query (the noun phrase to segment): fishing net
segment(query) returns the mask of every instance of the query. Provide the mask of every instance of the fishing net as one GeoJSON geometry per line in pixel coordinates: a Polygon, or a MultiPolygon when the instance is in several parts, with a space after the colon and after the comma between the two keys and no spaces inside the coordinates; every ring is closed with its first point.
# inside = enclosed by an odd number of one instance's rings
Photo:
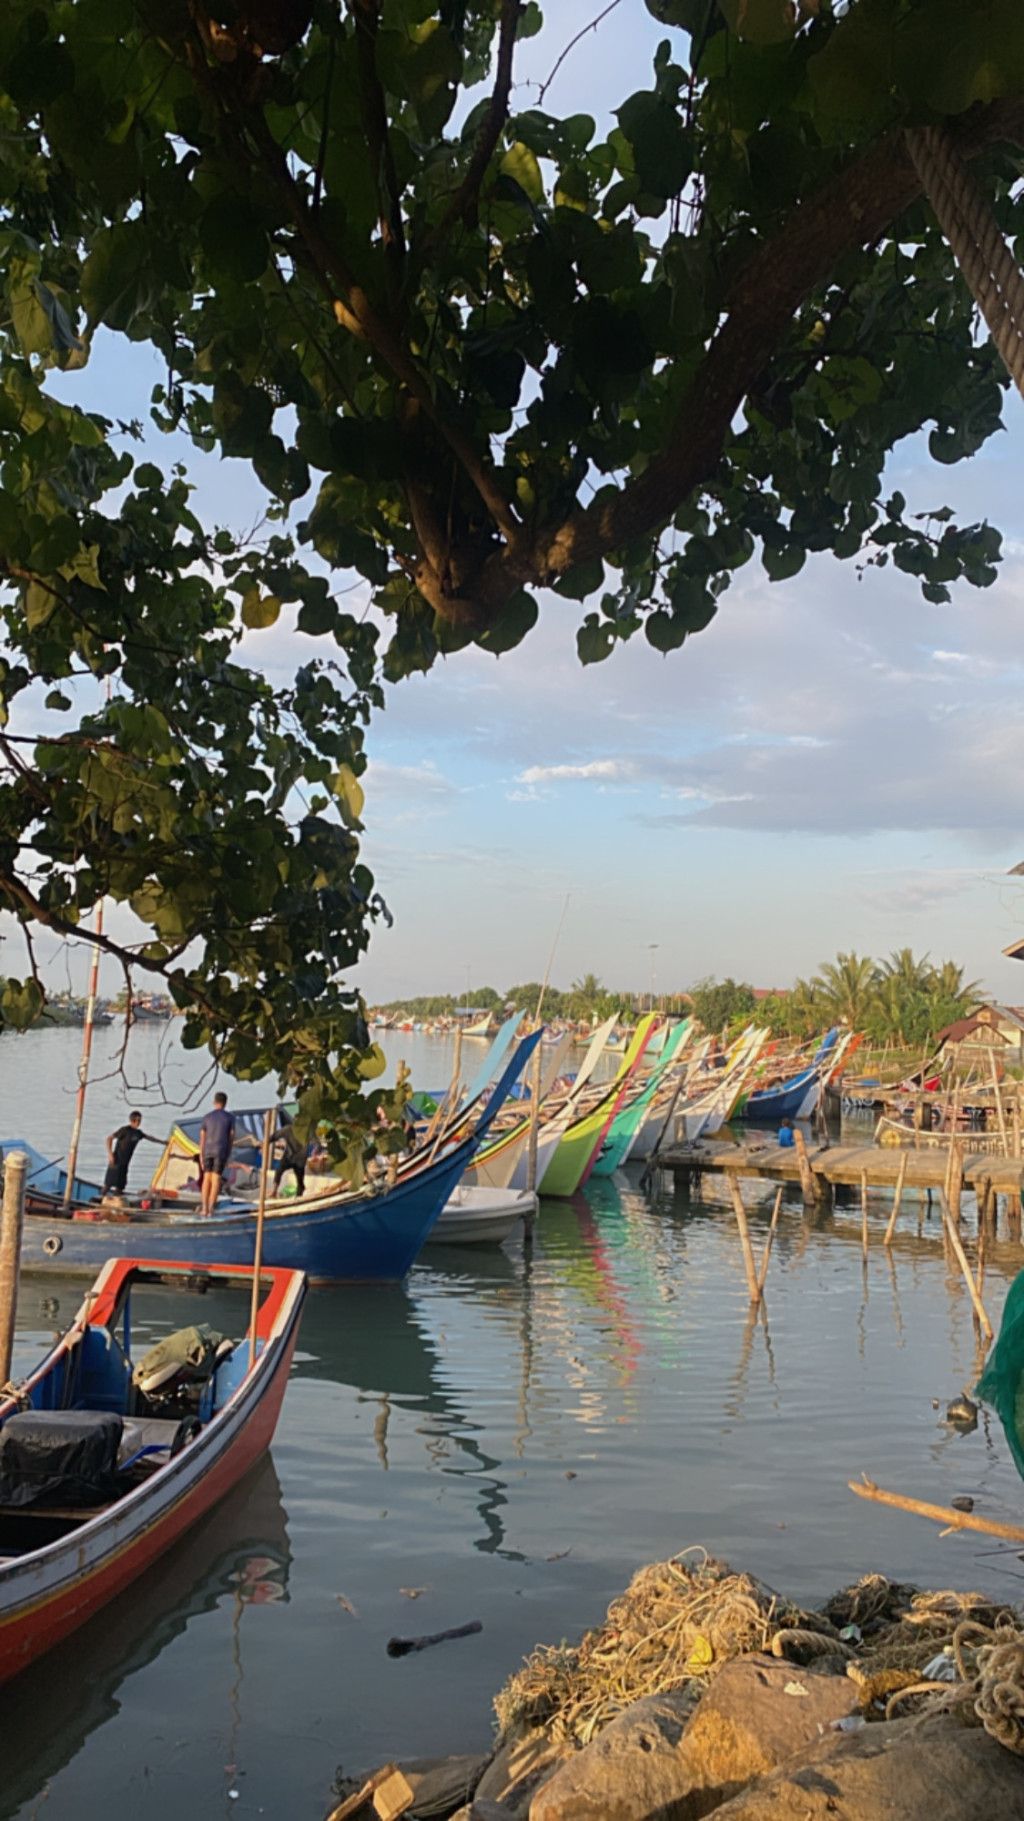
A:
{"type": "Polygon", "coordinates": [[[579,1646],[539,1647],[497,1695],[494,1706],[503,1737],[511,1737],[529,1725],[544,1725],[554,1741],[568,1740],[583,1746],[618,1712],[642,1697],[683,1689],[700,1693],[714,1670],[726,1659],[768,1649],[779,1632],[835,1633],[828,1620],[794,1606],[750,1575],[737,1573],[702,1551],[685,1551],[667,1561],[646,1567],[636,1574],[625,1593],[611,1603],[604,1624],[588,1632],[579,1646]]]}
{"type": "Polygon", "coordinates": [[[866,1719],[878,1720],[918,1708],[952,1707],[971,1724],[985,1723],[1000,1738],[1019,1737],[1024,1753],[1024,1621],[1016,1610],[976,1593],[926,1592],[873,1573],[834,1594],[821,1611],[802,1610],[748,1574],[738,1574],[702,1551],[692,1550],[638,1572],[625,1592],[610,1604],[604,1623],[586,1634],[579,1646],[539,1646],[504,1686],[494,1703],[501,1735],[508,1741],[530,1726],[543,1726],[553,1741],[583,1746],[621,1710],[645,1696],[683,1690],[698,1696],[725,1660],[764,1651],[817,1672],[844,1673],[857,1683],[860,1709],[866,1719]],[[999,1648],[998,1660],[984,1655],[999,1648]],[[981,1717],[986,1701],[991,1717],[981,1717]]]}

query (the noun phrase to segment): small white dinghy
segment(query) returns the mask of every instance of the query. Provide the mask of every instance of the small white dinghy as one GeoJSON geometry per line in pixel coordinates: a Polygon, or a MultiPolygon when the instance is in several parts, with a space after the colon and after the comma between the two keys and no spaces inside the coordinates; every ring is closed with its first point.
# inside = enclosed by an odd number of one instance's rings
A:
{"type": "Polygon", "coordinates": [[[460,1185],[448,1200],[428,1239],[428,1245],[501,1244],[525,1216],[535,1214],[538,1206],[537,1195],[529,1191],[460,1185]]]}

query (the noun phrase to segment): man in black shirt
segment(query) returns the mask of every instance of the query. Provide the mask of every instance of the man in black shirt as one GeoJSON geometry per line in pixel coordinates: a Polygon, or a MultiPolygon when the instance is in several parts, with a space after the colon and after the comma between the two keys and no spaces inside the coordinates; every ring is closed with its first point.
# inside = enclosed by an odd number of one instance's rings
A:
{"type": "Polygon", "coordinates": [[[104,1193],[124,1194],[129,1167],[137,1145],[143,1140],[159,1143],[163,1142],[144,1133],[141,1128],[141,1114],[134,1110],[129,1117],[129,1123],[107,1137],[108,1167],[103,1185],[104,1193]]]}

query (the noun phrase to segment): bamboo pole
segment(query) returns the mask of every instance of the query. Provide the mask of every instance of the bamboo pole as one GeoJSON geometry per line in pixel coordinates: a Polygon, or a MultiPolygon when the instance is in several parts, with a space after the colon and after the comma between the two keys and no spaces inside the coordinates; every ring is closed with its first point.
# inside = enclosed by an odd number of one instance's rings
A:
{"type": "Polygon", "coordinates": [[[989,1045],[988,1052],[990,1072],[995,1100],[998,1124],[1003,1143],[1003,1155],[1010,1156],[1010,1147],[1001,1090],[999,1084],[994,1049],[989,1045]]]}
{"type": "Polygon", "coordinates": [[[884,1239],[884,1243],[887,1247],[891,1246],[896,1223],[899,1211],[906,1175],[909,1157],[908,1151],[904,1150],[901,1155],[892,1211],[884,1239]]]}
{"type": "Polygon", "coordinates": [[[28,1159],[26,1153],[16,1150],[9,1153],[5,1160],[2,1208],[0,1215],[0,1387],[8,1384],[10,1376],[16,1318],[26,1181],[28,1159]]]}
{"type": "Polygon", "coordinates": [[[979,1293],[957,1229],[953,1220],[944,1191],[940,1191],[940,1203],[950,1244],[956,1256],[981,1327],[989,1342],[993,1341],[994,1333],[979,1293]]]}
{"type": "Polygon", "coordinates": [[[949,1181],[950,1185],[949,1199],[951,1212],[958,1227],[961,1219],[961,1208],[964,1179],[963,1146],[958,1137],[951,1146],[952,1156],[949,1181]]]}
{"type": "Polygon", "coordinates": [[[866,1171],[861,1171],[861,1201],[862,1223],[862,1248],[865,1258],[867,1257],[869,1240],[868,1229],[868,1179],[866,1171]]]}
{"type": "MultiPolygon", "coordinates": [[[[100,953],[98,945],[93,948],[83,1034],[83,1044],[78,1073],[79,1083],[71,1138],[69,1147],[67,1173],[63,1199],[63,1208],[66,1213],[71,1205],[85,1104],[98,984],[100,953]]],[[[101,937],[103,930],[103,900],[97,903],[95,922],[95,935],[101,937]]]]}
{"type": "Polygon", "coordinates": [[[777,1190],[770,1227],[765,1242],[761,1266],[757,1282],[758,1300],[762,1302],[774,1238],[777,1227],[784,1191],[784,1185],[780,1184],[777,1190]]]}
{"type": "Polygon", "coordinates": [[[750,1238],[748,1222],[740,1188],[734,1171],[727,1173],[739,1230],[751,1304],[755,1305],[760,1302],[761,1296],[750,1238]]]}
{"type": "Polygon", "coordinates": [[[269,1108],[265,1116],[263,1150],[261,1165],[250,1313],[250,1346],[248,1371],[252,1371],[256,1359],[260,1272],[262,1263],[263,1237],[270,1160],[276,1114],[276,1108],[269,1108]]]}
{"type": "Polygon", "coordinates": [[[1024,1529],[975,1516],[955,1509],[935,1505],[887,1491],[864,1476],[861,1482],[848,1482],[848,1486],[857,1496],[934,1520],[944,1525],[947,1530],[971,1530],[1017,1542],[1024,1542],[1024,1529]]]}

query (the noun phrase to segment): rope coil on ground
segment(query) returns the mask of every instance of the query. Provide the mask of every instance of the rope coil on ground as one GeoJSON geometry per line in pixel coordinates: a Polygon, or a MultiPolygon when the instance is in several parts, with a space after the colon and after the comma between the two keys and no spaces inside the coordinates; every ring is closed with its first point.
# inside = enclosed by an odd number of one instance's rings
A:
{"type": "Polygon", "coordinates": [[[906,130],[907,146],[925,192],[1012,379],[1024,395],[1024,278],[986,200],[977,188],[959,152],[944,128],[930,126],[906,130]]]}

